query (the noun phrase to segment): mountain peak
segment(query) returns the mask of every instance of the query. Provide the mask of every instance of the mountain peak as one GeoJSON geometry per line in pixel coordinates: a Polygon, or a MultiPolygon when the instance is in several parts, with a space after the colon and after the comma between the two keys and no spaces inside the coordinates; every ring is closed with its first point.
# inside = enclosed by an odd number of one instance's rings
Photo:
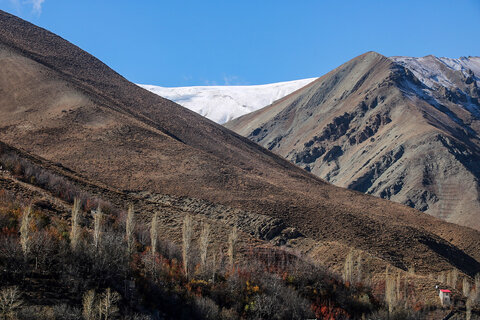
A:
{"type": "Polygon", "coordinates": [[[480,72],[476,59],[453,59],[428,56],[419,58],[405,57],[385,57],[372,51],[353,59],[335,69],[305,88],[271,106],[229,122],[226,126],[286,158],[331,183],[400,202],[449,221],[475,227],[480,230],[480,217],[472,212],[479,212],[480,204],[479,186],[480,170],[474,163],[480,162],[480,109],[478,83],[480,72]]]}
{"type": "Polygon", "coordinates": [[[363,54],[358,57],[367,56],[383,57],[386,57],[375,51],[368,51],[363,54]]]}

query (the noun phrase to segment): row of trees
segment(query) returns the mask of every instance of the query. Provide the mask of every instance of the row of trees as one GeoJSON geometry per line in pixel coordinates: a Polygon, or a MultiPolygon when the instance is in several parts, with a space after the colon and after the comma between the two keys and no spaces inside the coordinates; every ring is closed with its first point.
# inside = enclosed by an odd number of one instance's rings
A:
{"type": "MultiPolygon", "coordinates": [[[[47,273],[49,266],[58,275],[64,285],[84,293],[81,297],[72,297],[83,302],[83,316],[90,314],[97,319],[105,319],[120,314],[133,315],[135,310],[147,310],[151,317],[153,310],[166,310],[172,300],[181,301],[189,312],[224,318],[229,314],[247,318],[262,315],[273,315],[283,309],[289,316],[293,314],[305,316],[313,311],[316,315],[334,315],[342,317],[360,312],[367,314],[378,307],[367,289],[359,289],[362,285],[362,256],[351,252],[347,257],[344,270],[344,283],[348,284],[348,289],[332,275],[302,262],[297,266],[282,263],[280,267],[274,255],[266,265],[264,256],[246,257],[248,264],[237,265],[236,261],[239,233],[237,228],[233,227],[228,237],[224,253],[216,254],[211,245],[211,226],[204,222],[196,229],[191,215],[186,215],[183,221],[181,247],[160,239],[158,214],[154,214],[146,223],[136,215],[133,206],[129,206],[125,216],[113,217],[102,212],[101,206],[89,214],[83,213],[81,203],[77,198],[73,204],[69,229],[57,230],[53,241],[44,234],[57,221],[45,222],[43,232],[39,222],[46,219],[30,206],[23,209],[18,224],[18,241],[22,259],[13,264],[24,268],[21,281],[29,281],[32,277],[26,269],[47,273]],[[297,303],[288,307],[274,297],[279,292],[297,303]],[[135,288],[132,293],[125,289],[125,281],[135,282],[135,288]],[[352,293],[365,290],[361,303],[352,293]],[[340,300],[334,293],[340,290],[346,293],[345,300],[340,300]],[[322,275],[318,277],[305,271],[309,267],[322,275]],[[133,306],[129,310],[118,308],[120,300],[125,305],[133,306]],[[151,299],[152,292],[160,293],[161,299],[151,299]],[[50,262],[41,261],[42,252],[48,252],[45,256],[50,262]],[[39,251],[39,240],[44,246],[43,251],[39,251]],[[105,295],[114,299],[104,300],[105,295]],[[140,295],[141,299],[135,299],[135,295],[140,295]],[[106,304],[112,308],[101,308],[106,304]],[[225,285],[232,287],[226,291],[225,285]],[[225,296],[236,297],[231,300],[225,296]],[[301,306],[299,311],[294,306],[301,306]]],[[[385,279],[385,302],[390,311],[404,308],[406,280],[397,273],[387,271],[385,279]]],[[[465,294],[477,287],[464,278],[461,282],[465,294]]],[[[456,279],[454,283],[458,283],[458,273],[445,274],[445,279],[456,279]]]]}
{"type": "Polygon", "coordinates": [[[233,227],[223,248],[213,249],[211,238],[212,228],[205,221],[196,229],[192,216],[186,215],[183,220],[181,246],[176,245],[162,238],[159,232],[159,215],[155,214],[150,218],[137,215],[130,205],[124,215],[105,214],[100,206],[89,213],[82,211],[81,201],[74,199],[69,225],[59,217],[48,216],[37,209],[29,206],[20,211],[16,207],[8,213],[19,218],[19,223],[12,226],[18,230],[0,234],[0,287],[7,288],[16,285],[24,301],[17,313],[19,319],[34,318],[45,311],[32,311],[32,295],[35,291],[33,284],[47,278],[55,285],[51,288],[43,288],[64,302],[60,305],[52,306],[53,313],[68,315],[72,318],[102,319],[142,317],[157,318],[161,317],[223,319],[248,318],[257,319],[301,319],[309,317],[326,317],[347,318],[353,315],[370,314],[378,306],[366,288],[345,285],[337,278],[323,269],[306,262],[299,256],[280,249],[254,248],[242,253],[242,263],[237,259],[240,234],[237,228],[233,227]]]}
{"type": "MultiPolygon", "coordinates": [[[[480,304],[480,274],[478,274],[472,279],[466,275],[461,276],[457,269],[441,272],[435,276],[431,274],[427,276],[415,274],[414,268],[409,268],[408,272],[397,270],[387,266],[385,270],[385,275],[383,279],[384,301],[390,316],[397,314],[404,316],[407,310],[417,310],[434,308],[440,304],[440,300],[437,298],[433,301],[426,301],[416,293],[415,283],[420,279],[428,278],[432,285],[430,290],[435,294],[438,294],[434,284],[455,290],[454,303],[459,306],[465,306],[469,316],[466,318],[470,319],[473,310],[479,308],[480,304]],[[463,294],[463,296],[457,294],[463,294]]],[[[343,279],[346,284],[361,284],[369,283],[373,280],[364,278],[369,275],[362,273],[363,265],[362,253],[351,250],[347,255],[345,259],[343,271],[343,279]]],[[[377,285],[383,282],[376,279],[377,285]]]]}
{"type": "MultiPolygon", "coordinates": [[[[1,240],[15,252],[17,240],[22,254],[21,260],[14,254],[0,262],[6,266],[5,279],[2,283],[24,283],[18,287],[24,291],[27,284],[38,272],[56,278],[61,286],[68,289],[68,303],[76,306],[89,291],[104,292],[108,289],[119,293],[122,304],[132,307],[120,309],[121,314],[132,314],[134,309],[151,315],[160,310],[168,314],[200,314],[208,317],[227,318],[227,314],[250,318],[292,318],[300,318],[313,315],[343,317],[362,313],[369,314],[379,306],[366,288],[362,286],[361,257],[350,256],[351,262],[346,265],[344,282],[322,269],[305,262],[297,256],[294,263],[279,264],[274,253],[270,257],[250,255],[243,264],[238,264],[238,243],[240,235],[236,227],[232,228],[224,247],[213,249],[211,242],[211,226],[204,222],[196,229],[191,215],[186,215],[183,222],[180,247],[159,236],[159,223],[158,214],[154,214],[150,219],[139,218],[131,204],[124,214],[99,198],[92,202],[90,196],[65,179],[18,157],[10,156],[1,158],[13,172],[27,182],[36,184],[65,200],[73,202],[71,219],[69,224],[52,217],[42,217],[46,222],[39,223],[38,212],[31,207],[24,208],[18,226],[18,240],[15,233],[1,240]],[[126,282],[135,284],[134,290],[126,290],[126,282]],[[295,305],[286,303],[287,296],[295,305]],[[173,300],[182,310],[173,307],[173,300]]],[[[97,293],[96,306],[102,298],[97,293]]]]}

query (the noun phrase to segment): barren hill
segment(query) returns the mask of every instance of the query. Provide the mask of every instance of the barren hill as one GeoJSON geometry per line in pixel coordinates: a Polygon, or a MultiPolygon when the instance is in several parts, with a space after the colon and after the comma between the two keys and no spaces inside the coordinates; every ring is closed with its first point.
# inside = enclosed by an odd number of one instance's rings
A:
{"type": "MultiPolygon", "coordinates": [[[[131,83],[92,56],[57,36],[1,11],[0,16],[0,140],[5,143],[2,151],[29,161],[63,179],[78,188],[121,207],[132,201],[145,216],[159,210],[168,237],[178,240],[180,225],[176,222],[187,212],[193,213],[196,219],[209,219],[215,222],[219,230],[237,224],[246,236],[260,242],[270,241],[275,244],[286,244],[337,270],[342,268],[345,255],[352,249],[362,252],[383,267],[386,263],[405,270],[412,266],[419,273],[438,272],[455,268],[472,275],[480,270],[479,232],[445,222],[408,207],[354,191],[336,187],[239,135],[192,112],[131,83]]],[[[382,66],[379,72],[387,71],[392,62],[378,55],[370,54],[361,58],[382,66]]],[[[6,185],[19,184],[6,175],[6,185]]],[[[337,76],[328,85],[332,87],[341,79],[337,76]]],[[[389,120],[385,114],[379,125],[389,120]]],[[[375,109],[370,102],[364,109],[375,109]]],[[[361,80],[356,87],[364,91],[361,80]]],[[[317,81],[310,86],[318,86],[323,81],[317,81]]],[[[35,178],[21,183],[35,183],[35,178]]]]}
{"type": "Polygon", "coordinates": [[[440,59],[431,56],[419,59],[402,57],[388,58],[370,51],[346,63],[302,89],[265,108],[227,123],[227,127],[243,135],[331,183],[405,204],[444,220],[480,229],[480,132],[478,75],[480,64],[480,58],[440,59]]]}

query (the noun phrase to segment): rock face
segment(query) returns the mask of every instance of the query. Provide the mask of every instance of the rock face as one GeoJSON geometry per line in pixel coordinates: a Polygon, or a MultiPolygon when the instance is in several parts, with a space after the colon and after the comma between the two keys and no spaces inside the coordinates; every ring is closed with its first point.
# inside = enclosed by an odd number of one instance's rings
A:
{"type": "Polygon", "coordinates": [[[389,58],[370,51],[346,63],[298,91],[265,108],[229,122],[226,126],[280,155],[331,183],[402,203],[448,221],[480,229],[480,111],[479,94],[480,58],[440,59],[430,56],[422,58],[393,57],[389,58]]]}

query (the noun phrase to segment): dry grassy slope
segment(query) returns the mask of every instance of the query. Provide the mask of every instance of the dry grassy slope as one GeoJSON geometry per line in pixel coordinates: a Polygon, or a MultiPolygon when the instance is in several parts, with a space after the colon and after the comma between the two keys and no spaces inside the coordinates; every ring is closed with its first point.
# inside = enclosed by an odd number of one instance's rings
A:
{"type": "MultiPolygon", "coordinates": [[[[44,157],[49,164],[58,163],[75,171],[75,176],[88,181],[88,185],[109,186],[122,196],[122,190],[131,190],[141,199],[143,190],[155,194],[167,194],[207,200],[211,203],[244,210],[253,214],[278,217],[320,246],[331,241],[363,250],[378,258],[402,268],[414,265],[421,271],[445,270],[455,266],[471,274],[480,270],[479,232],[446,223],[403,206],[356,192],[332,186],[244,138],[173,103],[135,86],[90,55],[64,40],[46,31],[5,13],[0,13],[0,66],[2,73],[0,80],[0,113],[0,139],[37,157],[44,157]]],[[[156,206],[146,205],[140,208],[147,213],[156,210],[156,206]]]]}
{"type": "Polygon", "coordinates": [[[457,104],[446,101],[443,106],[420,93],[422,85],[409,70],[376,53],[370,52],[348,62],[304,88],[265,108],[227,123],[227,127],[262,145],[322,178],[337,185],[354,189],[411,206],[445,220],[480,229],[480,166],[480,141],[475,126],[479,121],[457,104]]]}

